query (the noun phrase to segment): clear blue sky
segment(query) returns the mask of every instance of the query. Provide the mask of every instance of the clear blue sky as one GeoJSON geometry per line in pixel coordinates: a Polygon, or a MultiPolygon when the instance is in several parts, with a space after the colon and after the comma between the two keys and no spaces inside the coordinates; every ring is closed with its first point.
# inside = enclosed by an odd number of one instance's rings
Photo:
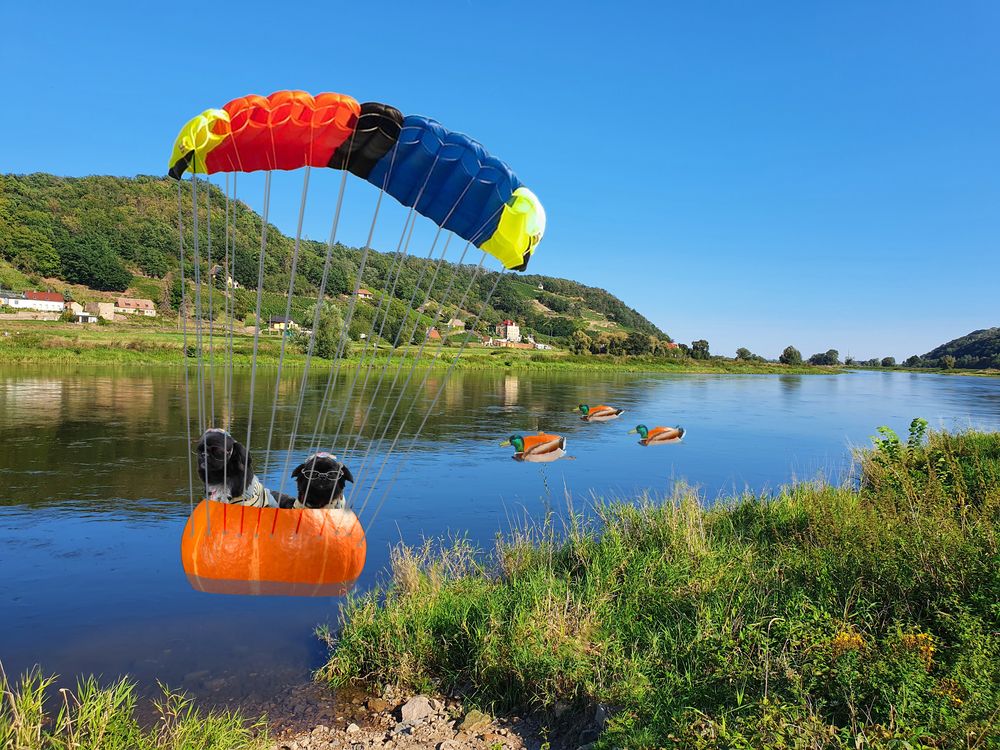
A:
{"type": "MultiPolygon", "coordinates": [[[[240,95],[289,88],[336,91],[431,116],[478,139],[513,167],[546,204],[550,228],[530,270],[576,279],[614,292],[682,342],[704,337],[721,354],[742,346],[773,357],[789,342],[808,354],[832,348],[861,357],[916,354],[971,330],[1000,323],[1000,4],[994,3],[861,2],[546,3],[431,2],[421,3],[6,3],[0,12],[4,107],[0,119],[0,172],[46,171],[64,175],[162,173],[176,132],[191,115],[240,95]]],[[[314,175],[306,234],[325,238],[336,175],[314,175]]],[[[287,233],[294,233],[299,177],[280,180],[271,217],[287,233]]],[[[363,244],[371,195],[358,184],[342,239],[363,244]]]]}

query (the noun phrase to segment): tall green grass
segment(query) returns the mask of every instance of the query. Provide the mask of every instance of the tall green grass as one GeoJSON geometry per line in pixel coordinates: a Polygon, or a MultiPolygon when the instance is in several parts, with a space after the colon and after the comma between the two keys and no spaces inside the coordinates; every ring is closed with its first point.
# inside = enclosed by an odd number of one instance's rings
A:
{"type": "Polygon", "coordinates": [[[559,704],[611,706],[601,747],[788,748],[983,748],[1000,746],[1000,433],[925,434],[920,422],[908,443],[884,433],[873,449],[858,452],[856,478],[843,486],[800,484],[769,495],[746,495],[705,509],[695,492],[681,486],[670,499],[599,503],[592,519],[572,514],[561,526],[552,521],[502,538],[490,555],[461,542],[394,551],[392,581],[386,590],[351,599],[321,678],[333,684],[392,681],[412,690],[460,690],[479,703],[553,716],[559,704]]]}
{"type": "Polygon", "coordinates": [[[158,719],[152,728],[141,726],[135,715],[137,698],[133,684],[123,679],[102,688],[93,677],[81,680],[75,691],[59,690],[57,699],[51,697],[54,678],[43,676],[38,669],[26,674],[15,684],[9,683],[6,675],[0,668],[0,748],[7,750],[259,750],[267,746],[268,740],[263,722],[248,722],[237,712],[199,712],[188,698],[164,688],[163,697],[155,706],[158,719]]]}

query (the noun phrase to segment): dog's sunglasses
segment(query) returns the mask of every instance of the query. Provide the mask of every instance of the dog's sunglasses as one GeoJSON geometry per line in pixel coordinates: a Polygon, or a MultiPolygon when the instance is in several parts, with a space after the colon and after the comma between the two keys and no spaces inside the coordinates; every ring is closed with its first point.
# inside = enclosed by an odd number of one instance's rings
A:
{"type": "Polygon", "coordinates": [[[213,458],[220,459],[224,458],[227,462],[231,456],[234,448],[224,449],[220,446],[216,445],[211,446],[206,449],[205,443],[200,443],[193,449],[193,453],[200,456],[206,453],[213,458]]]}
{"type": "Polygon", "coordinates": [[[305,469],[301,471],[301,475],[307,479],[312,481],[321,480],[327,480],[334,481],[342,476],[344,472],[343,469],[339,469],[323,472],[318,471],[314,469],[305,469]]]}

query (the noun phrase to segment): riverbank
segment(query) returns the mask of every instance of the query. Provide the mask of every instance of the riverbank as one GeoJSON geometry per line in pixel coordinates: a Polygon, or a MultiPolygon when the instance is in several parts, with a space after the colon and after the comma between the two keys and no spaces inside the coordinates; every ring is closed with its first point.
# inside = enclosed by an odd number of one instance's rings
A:
{"type": "MultiPolygon", "coordinates": [[[[183,332],[164,330],[137,320],[133,323],[82,326],[77,324],[42,321],[3,321],[0,325],[0,362],[14,364],[60,364],[180,367],[185,360],[184,353],[187,345],[188,362],[194,362],[195,333],[189,329],[186,340],[183,332]]],[[[721,359],[700,360],[643,356],[575,355],[559,350],[527,350],[492,348],[468,345],[454,367],[465,370],[578,371],[750,374],[831,374],[842,372],[844,368],[721,359]]],[[[448,367],[462,348],[433,343],[425,346],[419,360],[420,367],[448,367]]],[[[277,365],[281,351],[281,335],[266,332],[258,338],[258,366],[273,367],[277,365]]],[[[253,360],[254,339],[252,335],[238,334],[233,337],[233,366],[239,368],[249,367],[253,360]]],[[[205,362],[212,358],[218,368],[228,357],[228,341],[217,331],[210,347],[206,331],[203,353],[205,362]]],[[[409,346],[394,350],[382,349],[375,360],[379,365],[389,359],[411,363],[419,347],[409,346]]],[[[302,368],[305,362],[305,353],[297,343],[287,343],[283,367],[302,368]]],[[[371,361],[371,351],[355,342],[343,362],[371,361]]],[[[319,370],[328,369],[334,362],[315,356],[310,367],[319,370]]]]}
{"type": "Polygon", "coordinates": [[[490,553],[461,542],[395,549],[388,588],[349,600],[340,632],[323,634],[331,652],[314,685],[239,713],[198,711],[178,697],[165,701],[165,716],[143,723],[136,718],[136,697],[121,685],[69,699],[71,721],[59,719],[59,698],[43,709],[37,681],[0,701],[0,740],[24,731],[26,749],[73,746],[67,739],[105,732],[102,747],[327,750],[346,747],[411,748],[575,748],[595,741],[599,748],[689,747],[986,748],[1000,743],[1000,610],[1000,433],[931,433],[917,420],[908,439],[882,431],[876,447],[857,453],[855,480],[841,486],[801,484],[769,494],[732,497],[707,509],[694,491],[680,486],[672,498],[601,503],[590,514],[553,518],[502,539],[490,553]]]}
{"type": "Polygon", "coordinates": [[[739,497],[706,510],[696,493],[682,488],[666,502],[608,503],[597,506],[595,519],[574,516],[561,525],[552,521],[501,541],[493,553],[485,556],[462,542],[395,551],[391,585],[350,602],[321,678],[333,686],[387,680],[404,690],[458,692],[485,707],[532,712],[555,730],[560,715],[587,716],[605,710],[608,718],[598,747],[991,747],[1000,742],[1000,614],[1000,433],[931,434],[925,443],[918,422],[908,443],[890,436],[858,456],[859,486],[796,485],[772,495],[739,497]]]}

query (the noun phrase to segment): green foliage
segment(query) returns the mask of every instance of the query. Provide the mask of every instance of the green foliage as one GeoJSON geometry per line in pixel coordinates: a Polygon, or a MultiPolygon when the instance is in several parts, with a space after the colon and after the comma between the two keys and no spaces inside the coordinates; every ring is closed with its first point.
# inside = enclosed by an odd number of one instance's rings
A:
{"type": "Polygon", "coordinates": [[[808,363],[815,365],[836,365],[840,364],[839,357],[839,351],[832,349],[824,353],[818,353],[811,356],[808,363]]]}
{"type": "MultiPolygon", "coordinates": [[[[43,174],[0,175],[0,280],[5,266],[29,274],[52,275],[99,289],[122,291],[129,285],[125,275],[134,271],[158,279],[179,275],[178,261],[177,182],[146,176],[129,179],[106,177],[62,178],[43,174]]],[[[575,330],[586,327],[585,315],[594,320],[605,317],[627,332],[636,331],[662,339],[667,337],[655,325],[606,291],[547,276],[501,277],[493,302],[482,305],[496,278],[495,273],[479,274],[462,308],[482,317],[483,324],[493,324],[508,316],[527,328],[567,344],[575,330]],[[545,316],[530,301],[537,296],[559,315],[545,316]],[[542,282],[545,292],[536,289],[542,282]]],[[[474,278],[474,265],[442,264],[432,289],[427,289],[437,261],[407,257],[399,264],[395,255],[371,251],[360,284],[376,293],[398,275],[393,297],[404,306],[414,301],[455,306],[474,278]]],[[[261,219],[245,203],[235,201],[229,223],[232,275],[243,287],[234,298],[237,319],[253,314],[260,259],[261,219]]],[[[270,225],[263,262],[264,318],[283,314],[294,242],[270,225]]],[[[211,228],[211,263],[225,263],[225,197],[218,188],[201,182],[198,187],[200,272],[208,280],[209,224],[211,228]]],[[[304,240],[300,243],[299,268],[292,316],[299,324],[318,293],[327,254],[327,243],[304,240]]],[[[362,250],[337,244],[332,247],[327,296],[352,293],[358,280],[362,250]]],[[[194,276],[190,183],[181,184],[185,215],[184,232],[189,284],[194,276]]],[[[176,292],[171,288],[169,306],[178,310],[176,292]]],[[[367,328],[352,325],[352,335],[359,335],[367,328]]],[[[398,324],[403,315],[393,310],[391,320],[398,324]]],[[[422,319],[416,335],[423,335],[427,321],[422,319]]],[[[33,282],[16,286],[20,289],[40,286],[33,282]]],[[[223,275],[219,274],[219,289],[225,288],[223,275]]]]}
{"type": "Polygon", "coordinates": [[[215,711],[204,713],[195,708],[190,699],[163,686],[163,696],[155,705],[158,717],[155,723],[141,723],[136,715],[137,697],[134,685],[123,678],[103,688],[94,677],[79,680],[75,691],[64,691],[51,695],[55,679],[43,676],[36,668],[12,685],[0,669],[0,747],[16,750],[195,750],[262,750],[269,744],[263,719],[248,723],[239,712],[215,711]]]}
{"type": "Polygon", "coordinates": [[[881,367],[886,368],[896,367],[896,361],[894,357],[889,356],[883,358],[880,363],[881,367]]]}
{"type": "Polygon", "coordinates": [[[736,360],[759,362],[765,361],[763,357],[753,353],[748,349],[744,347],[739,347],[736,352],[736,360]]]}
{"type": "Polygon", "coordinates": [[[408,689],[461,689],[481,703],[546,712],[567,703],[578,708],[600,702],[612,710],[598,747],[795,748],[994,748],[1000,741],[1000,642],[994,637],[1000,624],[1000,433],[928,433],[925,421],[917,419],[905,443],[884,429],[871,450],[859,452],[862,486],[797,485],[773,495],[746,495],[706,509],[700,497],[682,487],[666,502],[600,503],[595,520],[572,515],[559,527],[551,516],[540,526],[499,541],[494,555],[485,555],[464,542],[394,550],[392,585],[348,601],[344,625],[319,676],[335,685],[366,680],[397,683],[408,689]]]}
{"type": "Polygon", "coordinates": [[[68,281],[104,291],[125,291],[131,283],[132,276],[109,247],[105,239],[97,234],[87,233],[76,236],[60,250],[61,275],[68,281]]]}
{"type": "Polygon", "coordinates": [[[923,355],[923,359],[928,366],[941,366],[947,369],[960,368],[985,368],[995,366],[996,359],[1000,354],[1000,327],[977,330],[948,342],[923,355]],[[950,357],[950,366],[945,363],[945,357],[950,357]]]}
{"type": "Polygon", "coordinates": [[[703,339],[699,340],[693,341],[691,345],[691,352],[690,356],[695,359],[704,360],[709,359],[711,356],[709,349],[709,342],[703,339]]]}
{"type": "Polygon", "coordinates": [[[589,353],[593,342],[589,336],[582,330],[577,330],[572,334],[570,346],[571,350],[574,354],[582,354],[589,353]]]}
{"type": "Polygon", "coordinates": [[[318,356],[328,359],[333,359],[336,355],[343,335],[344,321],[339,309],[336,305],[328,302],[323,304],[317,322],[315,337],[314,353],[318,356]]]}
{"type": "Polygon", "coordinates": [[[792,346],[788,346],[783,351],[779,358],[780,363],[788,365],[801,365],[803,360],[800,351],[792,346]]]}

